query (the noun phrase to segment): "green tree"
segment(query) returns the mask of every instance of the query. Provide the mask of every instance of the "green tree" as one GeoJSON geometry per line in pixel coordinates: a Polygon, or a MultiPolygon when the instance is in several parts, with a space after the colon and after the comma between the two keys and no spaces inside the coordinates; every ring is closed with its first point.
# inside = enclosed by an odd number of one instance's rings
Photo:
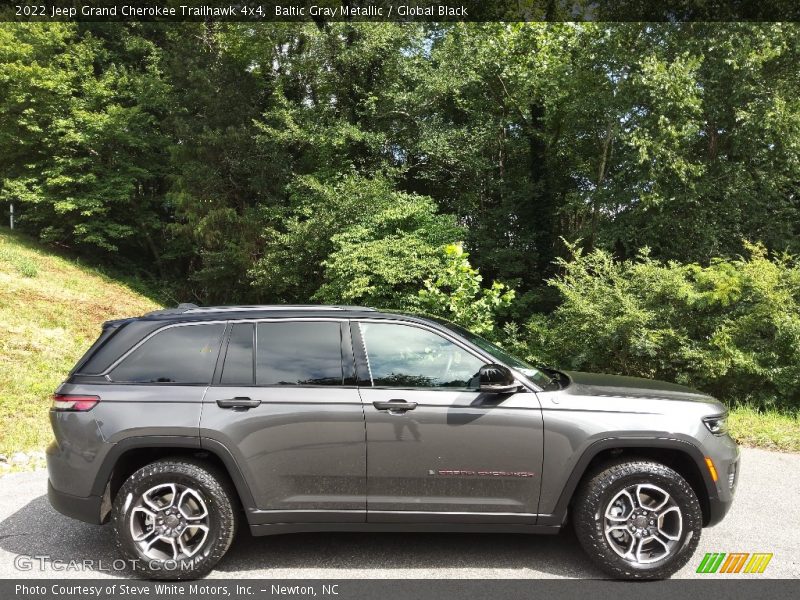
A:
{"type": "Polygon", "coordinates": [[[337,182],[327,184],[310,177],[301,178],[292,187],[292,205],[288,209],[275,211],[271,219],[272,225],[264,230],[264,253],[250,271],[254,286],[287,301],[307,302],[311,297],[326,302],[360,302],[385,306],[410,288],[415,291],[439,263],[439,249],[459,237],[460,232],[451,216],[437,214],[432,199],[394,191],[391,180],[384,177],[365,178],[350,175],[337,182]]]}
{"type": "MultiPolygon", "coordinates": [[[[462,240],[471,262],[486,279],[508,282],[518,293],[506,316],[521,323],[532,311],[551,312],[559,299],[544,281],[559,271],[553,259],[566,256],[558,238],[607,251],[616,259],[631,259],[646,245],[654,259],[707,265],[713,257],[732,258],[745,251],[741,239],[761,241],[768,251],[799,252],[800,106],[797,96],[800,27],[792,23],[379,23],[206,23],[169,24],[1,24],[0,38],[0,199],[17,204],[21,227],[47,240],[170,282],[177,297],[205,302],[306,301],[339,275],[331,253],[356,254],[351,227],[362,226],[376,255],[389,256],[417,227],[401,228],[403,235],[369,221],[357,186],[362,182],[373,196],[425,204],[420,214],[452,215],[461,231],[441,244],[462,240]]],[[[413,277],[397,282],[397,293],[404,296],[413,277]]],[[[422,237],[427,252],[435,236],[422,237]]]]}
{"type": "Polygon", "coordinates": [[[123,246],[128,254],[142,253],[159,264],[161,249],[152,241],[164,226],[159,214],[166,141],[159,131],[166,91],[158,69],[158,48],[137,34],[138,26],[96,30],[72,24],[6,24],[0,30],[0,127],[2,187],[0,198],[21,204],[20,225],[39,234],[46,241],[114,253],[123,246]]]}

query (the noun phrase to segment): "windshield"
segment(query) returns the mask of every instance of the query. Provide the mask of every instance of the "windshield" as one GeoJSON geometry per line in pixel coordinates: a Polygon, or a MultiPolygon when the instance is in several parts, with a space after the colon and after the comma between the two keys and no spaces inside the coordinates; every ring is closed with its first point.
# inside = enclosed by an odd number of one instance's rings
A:
{"type": "Polygon", "coordinates": [[[428,317],[433,320],[460,335],[495,358],[500,362],[512,367],[520,372],[543,389],[547,389],[553,385],[554,379],[544,372],[523,360],[506,352],[506,351],[484,338],[446,320],[434,317],[428,317]]]}

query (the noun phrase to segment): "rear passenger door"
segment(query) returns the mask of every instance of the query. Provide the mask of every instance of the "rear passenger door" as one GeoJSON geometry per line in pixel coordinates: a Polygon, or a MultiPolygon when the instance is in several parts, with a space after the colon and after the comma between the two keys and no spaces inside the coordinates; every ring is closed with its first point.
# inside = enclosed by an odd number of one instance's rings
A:
{"type": "Polygon", "coordinates": [[[253,494],[257,509],[253,522],[365,521],[366,504],[366,451],[364,415],[357,387],[349,333],[345,322],[333,319],[281,319],[273,320],[231,322],[214,381],[204,397],[200,434],[204,441],[212,439],[225,445],[237,461],[253,494]]]}

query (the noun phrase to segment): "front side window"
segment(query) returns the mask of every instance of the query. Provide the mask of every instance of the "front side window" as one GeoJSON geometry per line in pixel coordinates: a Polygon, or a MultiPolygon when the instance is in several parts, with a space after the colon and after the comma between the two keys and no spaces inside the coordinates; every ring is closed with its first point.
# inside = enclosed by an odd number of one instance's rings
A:
{"type": "Polygon", "coordinates": [[[455,333],[465,338],[473,344],[477,346],[482,350],[495,357],[498,361],[516,369],[545,390],[551,389],[554,384],[558,387],[558,383],[550,375],[519,358],[510,354],[501,348],[481,337],[463,328],[443,319],[432,317],[428,317],[451,330],[455,333]]]}
{"type": "Polygon", "coordinates": [[[109,377],[116,382],[152,383],[207,384],[211,381],[222,338],[226,324],[200,324],[171,327],[158,332],[138,347],[110,372],[109,377]]]}
{"type": "Polygon", "coordinates": [[[416,327],[399,324],[370,322],[359,324],[370,368],[373,386],[413,388],[460,388],[477,389],[479,385],[479,371],[484,362],[457,345],[436,333],[416,327]]]}
{"type": "Polygon", "coordinates": [[[343,384],[343,375],[341,345],[341,328],[339,322],[276,322],[274,323],[258,323],[256,330],[256,384],[260,386],[265,385],[315,385],[338,386],[343,384]]]}

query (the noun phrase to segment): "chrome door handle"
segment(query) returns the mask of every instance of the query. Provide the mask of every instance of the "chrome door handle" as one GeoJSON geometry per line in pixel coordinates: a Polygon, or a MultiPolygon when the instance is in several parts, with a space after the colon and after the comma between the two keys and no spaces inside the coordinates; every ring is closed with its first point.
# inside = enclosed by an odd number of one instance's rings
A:
{"type": "Polygon", "coordinates": [[[373,402],[373,406],[378,410],[385,410],[396,415],[410,410],[414,410],[417,406],[417,402],[410,402],[400,399],[393,399],[389,401],[377,401],[373,402]]]}
{"type": "Polygon", "coordinates": [[[222,408],[240,408],[247,409],[256,407],[260,405],[261,401],[257,399],[252,399],[248,397],[235,397],[233,398],[217,400],[217,405],[222,408]]]}

